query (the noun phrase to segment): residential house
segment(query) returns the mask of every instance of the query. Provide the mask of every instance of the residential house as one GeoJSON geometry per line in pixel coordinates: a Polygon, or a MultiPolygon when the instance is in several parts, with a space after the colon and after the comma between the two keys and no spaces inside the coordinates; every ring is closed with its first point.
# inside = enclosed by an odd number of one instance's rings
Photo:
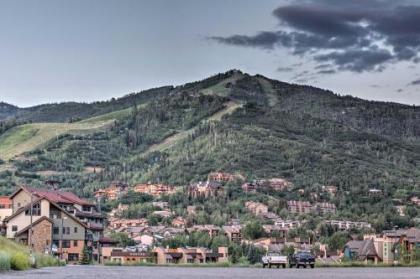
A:
{"type": "Polygon", "coordinates": [[[160,201],[155,201],[157,202],[152,202],[152,206],[155,207],[162,209],[167,209],[169,207],[169,203],[168,202],[160,201]]]}
{"type": "Polygon", "coordinates": [[[335,186],[323,186],[321,187],[323,192],[329,193],[331,196],[335,196],[337,192],[337,187],[335,186]]]}
{"type": "Polygon", "coordinates": [[[98,241],[103,234],[104,226],[103,228],[104,220],[103,216],[96,212],[93,204],[76,196],[73,193],[55,190],[38,189],[25,186],[21,186],[11,196],[13,214],[3,220],[6,226],[6,237],[11,238],[30,246],[38,252],[55,254],[68,261],[78,261],[80,255],[85,245],[88,245],[93,260],[99,260],[98,241]]]}
{"type": "Polygon", "coordinates": [[[380,260],[380,258],[376,250],[374,243],[372,239],[367,239],[363,240],[352,240],[346,243],[346,244],[343,250],[344,257],[350,260],[355,260],[368,262],[369,261],[376,263],[380,260]]]}
{"type": "Polygon", "coordinates": [[[196,213],[196,206],[187,206],[187,211],[188,215],[195,215],[196,213]]]}
{"type": "Polygon", "coordinates": [[[168,210],[162,210],[158,211],[154,211],[153,214],[162,218],[168,218],[172,216],[172,212],[168,210]]]}
{"type": "Polygon", "coordinates": [[[208,224],[204,225],[194,225],[194,226],[187,229],[187,230],[189,233],[196,232],[204,232],[208,233],[210,237],[213,237],[218,235],[221,230],[221,228],[217,226],[211,224],[208,224]]]}
{"type": "Polygon", "coordinates": [[[396,205],[398,206],[394,206],[394,207],[399,215],[401,216],[405,216],[405,214],[406,206],[404,205],[396,205]]]}
{"type": "Polygon", "coordinates": [[[208,175],[208,180],[211,181],[223,182],[238,181],[244,181],[245,179],[245,177],[243,175],[239,174],[233,174],[225,172],[213,172],[208,175]]]}
{"type": "Polygon", "coordinates": [[[134,219],[110,218],[109,223],[109,228],[114,230],[117,229],[121,228],[134,227],[147,226],[148,224],[148,220],[145,218],[134,219]]]}
{"type": "Polygon", "coordinates": [[[200,182],[202,181],[192,184],[188,187],[188,195],[189,197],[194,199],[199,198],[205,198],[221,196],[224,193],[222,185],[219,182],[213,181],[200,182]]]}
{"type": "Polygon", "coordinates": [[[270,178],[272,179],[267,179],[257,180],[256,183],[258,186],[259,187],[265,188],[269,188],[276,191],[283,191],[293,187],[293,183],[283,178],[270,178]]]}
{"type": "Polygon", "coordinates": [[[120,182],[113,182],[109,187],[104,189],[100,189],[95,192],[94,193],[95,198],[99,199],[114,200],[115,200],[127,193],[128,189],[128,184],[120,182]]]}
{"type": "Polygon", "coordinates": [[[252,201],[248,201],[246,202],[245,203],[245,207],[253,214],[257,216],[261,216],[267,213],[268,213],[268,206],[262,203],[252,201]]]}
{"type": "Polygon", "coordinates": [[[290,200],[292,201],[287,201],[287,204],[289,212],[293,214],[308,214],[312,212],[312,206],[310,202],[306,201],[300,201],[290,200]]]}
{"type": "Polygon", "coordinates": [[[298,220],[288,220],[278,219],[274,221],[274,225],[278,226],[282,228],[292,229],[300,227],[302,224],[302,222],[298,220]]]}
{"type": "Polygon", "coordinates": [[[185,228],[186,224],[186,221],[183,217],[179,216],[175,218],[174,218],[171,224],[172,224],[173,227],[180,228],[185,228]]]}
{"type": "Polygon", "coordinates": [[[175,193],[176,191],[176,187],[172,185],[160,184],[145,183],[141,184],[138,184],[134,186],[133,190],[136,192],[143,193],[151,195],[155,197],[158,197],[162,195],[171,195],[175,193]]]}
{"type": "Polygon", "coordinates": [[[416,228],[412,228],[408,229],[404,229],[396,230],[384,231],[380,234],[374,235],[365,235],[364,238],[369,239],[373,241],[376,249],[380,258],[382,259],[384,263],[393,263],[401,260],[402,255],[402,251],[406,251],[406,257],[410,258],[413,253],[416,249],[420,249],[420,229],[416,228]]]}
{"type": "Polygon", "coordinates": [[[99,261],[100,263],[104,263],[110,261],[111,259],[111,254],[114,249],[117,248],[118,241],[111,239],[113,238],[107,237],[102,237],[99,239],[100,247],[100,257],[99,261]]]}
{"type": "Polygon", "coordinates": [[[241,243],[242,239],[242,225],[225,225],[224,227],[223,225],[223,230],[225,234],[225,235],[231,242],[240,243],[241,243]]]}
{"type": "Polygon", "coordinates": [[[336,208],[335,204],[324,202],[318,202],[320,203],[316,203],[315,208],[315,212],[316,212],[322,215],[328,214],[332,214],[336,213],[336,208]]]}
{"type": "Polygon", "coordinates": [[[357,229],[371,229],[372,225],[366,222],[357,222],[345,220],[326,220],[324,223],[332,226],[337,228],[339,230],[349,230],[354,228],[357,229]]]}
{"type": "Polygon", "coordinates": [[[249,182],[242,184],[241,189],[242,187],[242,190],[246,193],[251,192],[255,192],[257,191],[258,185],[255,183],[247,183],[249,182]]]}

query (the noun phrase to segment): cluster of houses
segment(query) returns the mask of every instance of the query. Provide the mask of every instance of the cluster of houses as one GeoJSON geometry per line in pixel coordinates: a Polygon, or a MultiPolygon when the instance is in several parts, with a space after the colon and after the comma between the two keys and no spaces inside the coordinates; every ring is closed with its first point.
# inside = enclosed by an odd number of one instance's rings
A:
{"type": "Polygon", "coordinates": [[[387,264],[392,264],[398,262],[409,262],[414,259],[412,258],[418,256],[415,252],[420,250],[420,229],[416,228],[412,228],[408,229],[404,229],[384,231],[379,234],[370,234],[364,235],[364,240],[350,240],[345,246],[343,250],[343,257],[351,260],[366,261],[366,262],[370,261],[375,263],[380,262],[387,264]]]}
{"type": "Polygon", "coordinates": [[[129,190],[140,193],[148,194],[157,197],[163,195],[169,195],[174,194],[177,190],[176,186],[171,185],[161,184],[145,183],[137,184],[131,187],[128,184],[120,182],[113,182],[110,186],[104,189],[100,189],[93,193],[96,199],[116,200],[128,193],[129,190]]]}

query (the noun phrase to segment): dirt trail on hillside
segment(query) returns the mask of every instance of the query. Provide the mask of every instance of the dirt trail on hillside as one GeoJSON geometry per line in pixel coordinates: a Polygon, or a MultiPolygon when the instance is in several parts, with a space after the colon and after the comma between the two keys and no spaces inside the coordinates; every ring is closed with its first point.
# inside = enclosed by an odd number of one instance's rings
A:
{"type": "Polygon", "coordinates": [[[228,101],[230,102],[225,103],[225,108],[215,113],[209,117],[203,120],[199,124],[194,127],[184,131],[181,131],[173,135],[166,138],[159,143],[151,145],[147,150],[139,156],[143,157],[154,151],[162,151],[170,147],[175,143],[186,138],[201,124],[210,121],[220,121],[224,115],[230,114],[243,105],[232,101],[228,101]]]}

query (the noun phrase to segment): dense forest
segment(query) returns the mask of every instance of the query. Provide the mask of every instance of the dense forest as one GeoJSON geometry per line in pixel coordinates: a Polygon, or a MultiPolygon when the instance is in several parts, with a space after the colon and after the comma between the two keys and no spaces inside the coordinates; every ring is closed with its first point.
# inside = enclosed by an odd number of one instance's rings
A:
{"type": "MultiPolygon", "coordinates": [[[[392,205],[397,201],[404,204],[413,196],[420,196],[420,108],[401,104],[367,101],[347,96],[340,96],[325,90],[275,81],[259,75],[253,76],[233,70],[204,80],[176,87],[170,86],[149,90],[117,99],[89,104],[66,103],[44,105],[32,108],[10,110],[0,126],[0,134],[23,121],[36,122],[71,122],[117,110],[129,108],[131,112],[126,117],[114,121],[107,129],[88,133],[61,135],[44,146],[2,164],[13,165],[0,171],[0,191],[10,193],[15,185],[26,182],[40,187],[47,178],[61,181],[60,187],[73,190],[89,198],[95,190],[108,186],[112,181],[121,181],[131,184],[150,181],[167,183],[182,187],[199,180],[205,180],[209,172],[220,171],[243,174],[249,181],[262,178],[281,177],[293,182],[294,188],[283,192],[262,192],[248,198],[267,202],[273,212],[284,215],[285,201],[291,199],[333,202],[338,208],[337,218],[361,219],[373,222],[376,229],[413,225],[412,218],[418,215],[418,209],[410,206],[406,217],[398,217],[392,205]],[[335,197],[319,195],[315,197],[310,193],[320,193],[323,185],[336,185],[339,191],[335,197]],[[368,191],[373,188],[383,191],[381,197],[371,197],[368,191]],[[303,194],[297,191],[304,188],[303,194]]],[[[248,216],[243,208],[244,193],[240,191],[240,184],[226,184],[229,194],[225,198],[197,202],[207,213],[200,222],[213,222],[220,225],[234,215],[248,216]]],[[[182,194],[167,199],[182,210],[189,202],[182,194]]],[[[146,212],[140,204],[130,212],[146,212]]]]}

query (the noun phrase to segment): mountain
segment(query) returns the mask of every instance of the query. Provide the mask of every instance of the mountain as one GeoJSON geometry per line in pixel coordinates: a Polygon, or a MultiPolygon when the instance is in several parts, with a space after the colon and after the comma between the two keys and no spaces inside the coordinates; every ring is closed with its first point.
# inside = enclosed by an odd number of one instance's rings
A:
{"type": "MultiPolygon", "coordinates": [[[[279,203],[272,208],[280,214],[286,200],[295,199],[336,203],[338,210],[336,218],[352,218],[374,220],[379,228],[408,225],[416,209],[409,206],[410,215],[399,217],[392,205],[396,201],[407,205],[412,196],[420,195],[420,107],[392,103],[368,101],[348,96],[340,96],[330,91],[312,87],[281,82],[258,75],[252,76],[234,69],[203,80],[175,87],[171,86],[148,90],[110,101],[87,104],[70,103],[45,105],[19,110],[13,115],[17,120],[33,122],[10,128],[0,136],[0,190],[5,193],[11,192],[11,186],[21,183],[40,185],[47,179],[60,180],[63,188],[72,189],[86,196],[114,181],[124,181],[130,184],[151,181],[183,186],[195,181],[204,180],[211,171],[221,171],[243,174],[247,180],[280,177],[293,183],[294,188],[289,191],[277,193],[259,193],[254,199],[274,198],[279,203]],[[323,185],[334,185],[339,190],[335,196],[325,196],[322,191],[323,185]],[[382,193],[379,197],[370,195],[369,189],[379,189],[382,193]],[[59,123],[71,121],[65,125],[59,123]]],[[[222,213],[224,203],[234,206],[236,200],[225,200],[203,205],[222,213]]],[[[242,199],[239,185],[233,185],[231,199],[242,199]]]]}

